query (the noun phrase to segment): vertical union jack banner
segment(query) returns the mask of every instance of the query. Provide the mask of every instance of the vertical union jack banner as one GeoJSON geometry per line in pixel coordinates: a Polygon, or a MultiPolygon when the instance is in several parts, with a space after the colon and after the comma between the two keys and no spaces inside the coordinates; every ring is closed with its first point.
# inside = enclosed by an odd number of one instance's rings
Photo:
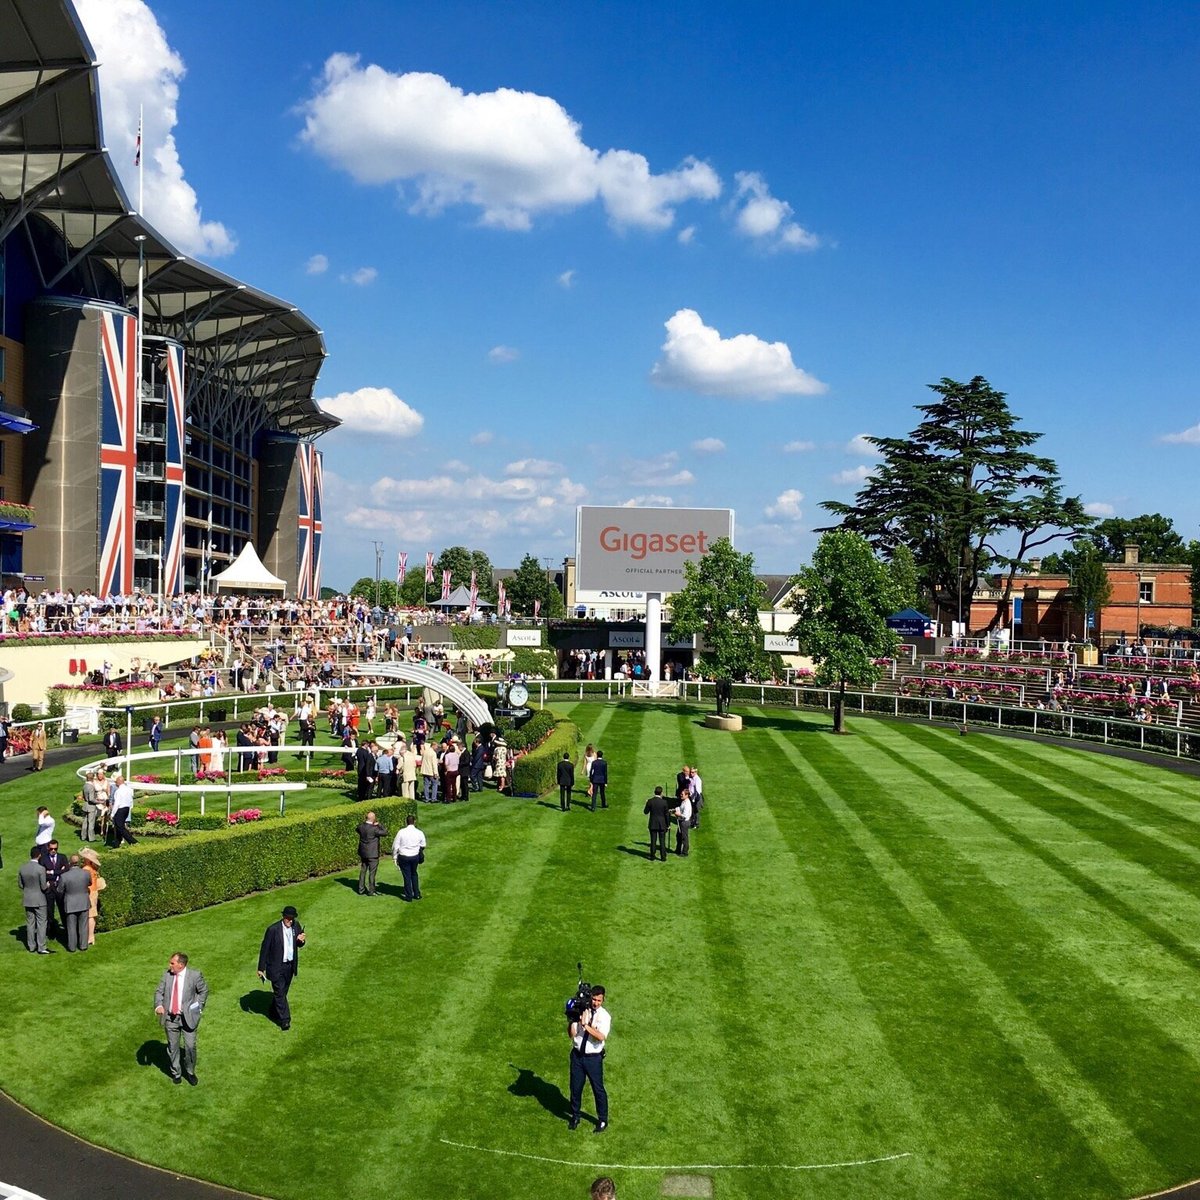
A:
{"type": "Polygon", "coordinates": [[[536,599],[535,598],[533,606],[533,616],[536,621],[539,617],[541,604],[540,600],[536,599]]]}
{"type": "Polygon", "coordinates": [[[184,383],[184,351],[180,345],[168,345],[165,349],[165,360],[168,407],[166,434],[166,454],[165,477],[166,495],[164,535],[163,589],[166,595],[181,595],[183,584],[184,517],[184,448],[185,444],[184,383]]]}
{"type": "Polygon", "coordinates": [[[397,568],[397,586],[403,586],[407,568],[407,553],[402,551],[398,553],[397,568]]]}
{"type": "Polygon", "coordinates": [[[445,569],[442,573],[442,590],[441,598],[444,602],[449,599],[451,588],[451,570],[445,569]]]}
{"type": "Polygon", "coordinates": [[[300,442],[297,447],[297,459],[300,473],[298,507],[298,573],[297,594],[299,599],[317,599],[320,593],[321,553],[323,528],[322,523],[322,456],[312,442],[300,442]]]}
{"type": "Polygon", "coordinates": [[[470,576],[469,605],[469,615],[473,618],[477,609],[478,593],[476,572],[472,571],[470,576]]]}
{"type": "Polygon", "coordinates": [[[434,555],[432,551],[428,551],[426,555],[425,582],[429,584],[433,583],[435,578],[434,571],[434,555]]]}
{"type": "Polygon", "coordinates": [[[506,590],[504,580],[498,582],[497,595],[497,611],[501,616],[505,612],[506,604],[506,590]]]}
{"type": "Polygon", "coordinates": [[[136,319],[130,314],[101,311],[100,316],[101,367],[102,395],[100,465],[100,548],[98,594],[102,598],[117,593],[128,594],[133,592],[134,568],[136,439],[137,435],[136,357],[137,331],[136,319]]]}

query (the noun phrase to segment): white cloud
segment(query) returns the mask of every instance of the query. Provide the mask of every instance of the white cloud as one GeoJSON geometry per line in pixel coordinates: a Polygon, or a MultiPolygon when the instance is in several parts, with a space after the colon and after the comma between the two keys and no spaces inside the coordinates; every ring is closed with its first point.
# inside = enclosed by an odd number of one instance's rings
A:
{"type": "Polygon", "coordinates": [[[1159,440],[1165,443],[1178,444],[1200,444],[1200,423],[1182,431],[1163,435],[1159,440]]]}
{"type": "Polygon", "coordinates": [[[139,106],[144,106],[143,161],[146,218],[168,239],[189,255],[217,257],[233,253],[237,240],[222,223],[203,220],[197,194],[185,178],[173,131],[178,122],[179,84],[187,71],[180,55],[168,45],[165,32],[144,0],[78,0],[75,6],[100,63],[99,80],[105,140],[117,172],[133,205],[138,204],[138,173],[134,163],[139,106]]]}
{"type": "Polygon", "coordinates": [[[706,437],[693,442],[690,448],[697,453],[706,454],[718,453],[724,451],[726,447],[725,443],[717,437],[706,437]]]}
{"type": "Polygon", "coordinates": [[[378,276],[378,270],[373,267],[361,267],[351,272],[343,273],[340,277],[340,281],[358,286],[366,286],[374,282],[378,276]]]}
{"type": "Polygon", "coordinates": [[[490,444],[494,439],[494,434],[490,431],[482,430],[472,435],[469,439],[470,444],[478,446],[490,444]]]}
{"type": "Polygon", "coordinates": [[[632,497],[621,503],[618,507],[672,507],[675,503],[670,496],[659,494],[647,494],[632,497]]]}
{"type": "Polygon", "coordinates": [[[872,473],[872,468],[864,463],[856,467],[837,472],[831,478],[835,484],[843,485],[862,484],[872,473]]]}
{"type": "Polygon", "coordinates": [[[444,463],[444,470],[465,474],[470,473],[474,468],[459,459],[452,459],[444,463]]]}
{"type": "Polygon", "coordinates": [[[562,472],[564,468],[561,464],[548,460],[533,458],[528,458],[509,463],[504,467],[505,474],[511,476],[515,475],[545,478],[553,476],[562,472]]]}
{"type": "Polygon", "coordinates": [[[557,278],[558,285],[564,289],[570,289],[574,286],[577,273],[575,269],[568,269],[560,274],[557,278]]]}
{"type": "Polygon", "coordinates": [[[757,172],[739,172],[734,176],[737,186],[731,209],[735,214],[735,228],[742,234],[772,249],[809,250],[820,246],[820,239],[790,219],[793,213],[792,205],[771,195],[765,178],[757,172]]]}
{"type": "Polygon", "coordinates": [[[649,485],[664,488],[686,486],[695,482],[695,476],[685,468],[678,468],[680,456],[677,451],[668,451],[650,458],[625,460],[621,465],[622,482],[639,486],[649,485]]]}
{"type": "Polygon", "coordinates": [[[365,433],[379,437],[408,438],[419,433],[424,423],[423,416],[398,397],[390,388],[364,387],[352,392],[345,392],[317,402],[322,409],[342,420],[342,429],[354,433],[365,433]]]}
{"type": "Polygon", "coordinates": [[[504,345],[497,345],[489,350],[487,356],[488,360],[494,364],[506,364],[515,361],[520,357],[520,353],[517,349],[504,345]]]}
{"type": "Polygon", "coordinates": [[[814,395],[827,391],[825,384],[794,365],[789,347],[783,342],[767,343],[753,334],[740,334],[724,339],[716,329],[706,326],[695,309],[680,309],[666,322],[667,336],[662,348],[663,355],[650,374],[659,385],[684,389],[707,395],[766,398],[787,394],[814,395]]]}
{"type": "Polygon", "coordinates": [[[854,436],[844,447],[846,453],[861,457],[877,459],[882,457],[879,449],[866,440],[869,435],[864,433],[854,436]]]}
{"type": "Polygon", "coordinates": [[[1112,504],[1105,502],[1091,502],[1084,505],[1084,510],[1088,515],[1105,518],[1114,516],[1115,509],[1112,504]]]}
{"type": "Polygon", "coordinates": [[[766,516],[773,519],[782,519],[790,521],[798,521],[802,519],[803,513],[800,505],[804,498],[803,494],[797,489],[788,489],[781,493],[772,504],[767,506],[764,510],[766,516]]]}
{"type": "Polygon", "coordinates": [[[693,224],[685,227],[680,230],[677,236],[677,241],[682,245],[689,245],[694,241],[697,231],[697,226],[693,224]]]}
{"type": "Polygon", "coordinates": [[[782,448],[785,453],[798,453],[807,452],[815,449],[815,442],[804,440],[793,440],[784,444],[782,448]]]}
{"type": "Polygon", "coordinates": [[[417,72],[396,74],[345,53],[328,58],[315,93],[303,106],[303,140],[320,156],[364,184],[401,184],[411,212],[437,214],[453,205],[478,208],[481,224],[524,231],[543,213],[569,210],[600,200],[614,225],[661,229],[673,224],[675,206],[691,199],[712,200],[720,194],[721,182],[709,164],[687,157],[676,170],[654,175],[643,155],[617,148],[601,153],[582,142],[579,125],[553,98],[507,88],[485,93],[466,93],[438,74],[417,72]]]}
{"type": "Polygon", "coordinates": [[[307,274],[312,275],[317,275],[326,272],[329,266],[329,261],[326,255],[319,253],[310,257],[307,262],[305,268],[307,274]]]}

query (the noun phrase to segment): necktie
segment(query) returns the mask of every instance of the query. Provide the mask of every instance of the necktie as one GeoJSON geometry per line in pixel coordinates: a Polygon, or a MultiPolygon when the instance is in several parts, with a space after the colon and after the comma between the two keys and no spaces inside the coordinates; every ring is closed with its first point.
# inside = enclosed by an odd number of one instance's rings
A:
{"type": "Polygon", "coordinates": [[[180,1015],[181,1007],[181,978],[178,973],[174,977],[170,1010],[171,1015],[180,1015]]]}

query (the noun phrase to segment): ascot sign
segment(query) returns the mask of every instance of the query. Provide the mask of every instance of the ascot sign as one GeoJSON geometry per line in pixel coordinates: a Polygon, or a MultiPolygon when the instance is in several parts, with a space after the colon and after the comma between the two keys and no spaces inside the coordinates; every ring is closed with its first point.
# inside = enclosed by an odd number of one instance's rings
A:
{"type": "Polygon", "coordinates": [[[701,559],[719,537],[733,538],[733,510],[724,509],[699,509],[600,507],[583,506],[577,511],[576,584],[578,591],[622,590],[631,589],[646,592],[673,592],[681,589],[684,582],[684,563],[701,559]]]}

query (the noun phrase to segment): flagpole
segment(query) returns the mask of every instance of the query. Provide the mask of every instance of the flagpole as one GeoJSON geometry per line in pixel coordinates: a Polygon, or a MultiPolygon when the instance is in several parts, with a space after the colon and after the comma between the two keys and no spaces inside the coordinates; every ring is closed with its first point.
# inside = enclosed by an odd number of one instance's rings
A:
{"type": "MultiPolygon", "coordinates": [[[[136,410],[137,432],[140,437],[142,407],[142,390],[144,318],[143,292],[144,288],[144,252],[145,234],[139,234],[136,238],[138,245],[137,315],[136,376],[136,410]]],[[[137,140],[136,163],[138,170],[138,217],[144,219],[144,170],[142,149],[143,129],[143,108],[139,105],[139,120],[137,140]]]]}

